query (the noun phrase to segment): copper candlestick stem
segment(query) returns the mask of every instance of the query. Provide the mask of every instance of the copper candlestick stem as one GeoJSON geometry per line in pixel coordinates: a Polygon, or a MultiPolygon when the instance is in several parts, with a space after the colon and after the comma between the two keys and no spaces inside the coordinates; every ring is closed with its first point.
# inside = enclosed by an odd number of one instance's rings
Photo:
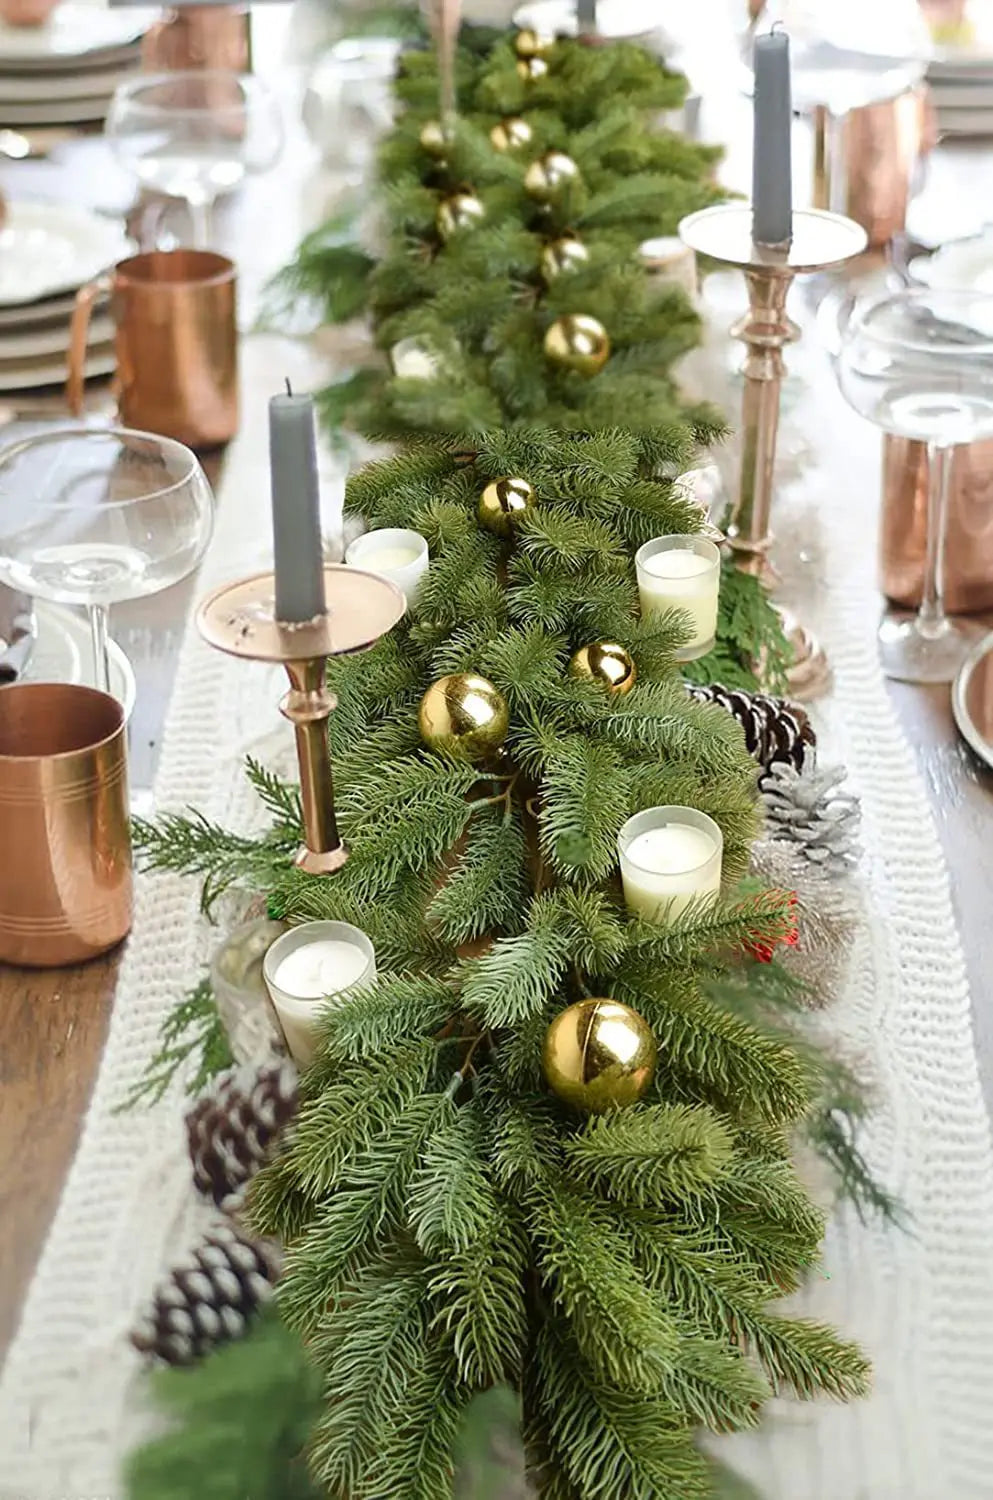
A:
{"type": "Polygon", "coordinates": [[[275,619],[275,574],[262,573],[221,587],[202,601],[196,616],[202,637],[215,648],[249,660],[282,663],[292,684],[279,709],[294,725],[300,780],[305,839],[294,860],[298,868],[312,875],[328,875],[343,867],[349,852],[341,839],[335,815],[332,771],[328,741],[328,721],[337,702],[325,683],[326,658],[368,649],[404,615],[405,597],[396,586],[380,576],[351,566],[327,565],[324,570],[327,612],[299,625],[275,619]]]}

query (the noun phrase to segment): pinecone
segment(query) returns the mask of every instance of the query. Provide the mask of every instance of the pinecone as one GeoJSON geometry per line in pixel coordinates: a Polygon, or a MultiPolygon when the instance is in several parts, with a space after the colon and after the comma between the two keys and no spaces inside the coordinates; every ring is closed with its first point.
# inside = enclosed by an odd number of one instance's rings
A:
{"type": "Polygon", "coordinates": [[[717,704],[734,716],[743,727],[747,748],[766,773],[775,764],[787,764],[799,771],[813,761],[816,742],[816,735],[805,711],[798,705],[784,699],[737,689],[728,689],[719,684],[689,686],[690,695],[698,701],[717,704]]]}
{"type": "Polygon", "coordinates": [[[220,1223],[207,1234],[188,1262],[174,1268],[158,1288],[147,1313],[131,1334],[131,1343],[139,1351],[174,1366],[194,1363],[215,1347],[242,1336],[251,1318],[270,1299],[280,1266],[277,1248],[268,1242],[249,1239],[229,1223],[220,1223]]]}
{"type": "Polygon", "coordinates": [[[767,837],[774,841],[791,844],[813,865],[830,875],[841,875],[856,866],[860,850],[858,840],[861,812],[859,800],[854,794],[840,789],[846,773],[842,767],[806,771],[801,775],[790,765],[780,763],[772,766],[763,780],[762,791],[766,814],[767,837]]]}
{"type": "Polygon", "coordinates": [[[267,1159],[284,1127],[294,1114],[297,1101],[297,1071],[289,1059],[276,1059],[257,1065],[248,1064],[233,1067],[218,1075],[186,1114],[187,1139],[196,1187],[227,1213],[236,1211],[246,1185],[267,1159]]]}

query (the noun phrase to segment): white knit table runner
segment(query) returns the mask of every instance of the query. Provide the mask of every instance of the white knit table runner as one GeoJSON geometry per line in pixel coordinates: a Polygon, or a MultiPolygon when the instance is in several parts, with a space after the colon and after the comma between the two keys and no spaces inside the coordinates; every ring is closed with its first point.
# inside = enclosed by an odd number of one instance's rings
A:
{"type": "MultiPolygon", "coordinates": [[[[886,697],[872,643],[878,608],[873,579],[877,477],[873,469],[860,490],[808,474],[803,497],[822,503],[824,547],[816,589],[805,587],[805,618],[817,625],[836,670],[836,690],[819,723],[831,759],[844,759],[863,802],[870,919],[845,1001],[830,1015],[829,1028],[849,1055],[869,1063],[880,1100],[862,1141],[872,1166],[913,1215],[913,1233],[860,1224],[849,1211],[837,1214],[828,1242],[824,1274],[805,1294],[805,1305],[859,1337],[876,1362],[875,1392],[854,1407],[779,1405],[760,1433],[721,1444],[727,1457],[758,1481],[769,1500],[989,1500],[993,1493],[993,1155],[971,1036],[968,991],[946,874],[923,787],[886,697]]],[[[79,1148],[0,1383],[0,1497],[37,1500],[117,1495],[119,1454],[133,1438],[137,1360],[126,1343],[127,1331],[163,1269],[191,1242],[196,1215],[181,1135],[181,1099],[175,1092],[150,1112],[113,1113],[153,1053],[160,1023],[216,939],[198,918],[195,881],[143,877],[138,880],[136,924],[123,967],[101,1070],[79,1148]]],[[[193,805],[226,823],[252,817],[237,764],[249,747],[269,759],[289,754],[289,731],[278,727],[279,680],[261,667],[229,660],[202,647],[191,626],[184,644],[156,791],[159,809],[193,805]]],[[[240,485],[229,480],[203,577],[205,586],[260,564],[267,542],[264,430],[242,440],[240,485]]],[[[838,414],[821,406],[805,415],[805,430],[822,430],[838,414]]]]}

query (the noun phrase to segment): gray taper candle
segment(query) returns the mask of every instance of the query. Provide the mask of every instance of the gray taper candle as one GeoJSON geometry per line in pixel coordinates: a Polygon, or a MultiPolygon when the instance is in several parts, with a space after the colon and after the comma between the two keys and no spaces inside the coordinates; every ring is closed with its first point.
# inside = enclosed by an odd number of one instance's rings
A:
{"type": "Polygon", "coordinates": [[[595,35],[597,30],[597,0],[577,0],[577,27],[580,35],[595,35]]]}
{"type": "Polygon", "coordinates": [[[754,46],[754,113],[752,201],[753,213],[753,241],[762,244],[779,244],[792,240],[792,193],[791,160],[792,114],[789,39],[784,31],[778,29],[755,38],[754,46]]]}
{"type": "Polygon", "coordinates": [[[309,396],[287,393],[272,397],[269,404],[270,462],[275,571],[275,607],[277,620],[293,623],[309,620],[326,611],[313,402],[309,396]]]}

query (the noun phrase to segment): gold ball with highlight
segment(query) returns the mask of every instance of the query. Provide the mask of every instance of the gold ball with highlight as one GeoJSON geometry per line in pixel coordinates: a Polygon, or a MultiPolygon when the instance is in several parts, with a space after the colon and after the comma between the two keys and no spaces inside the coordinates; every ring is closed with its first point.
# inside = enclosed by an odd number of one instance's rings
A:
{"type": "Polygon", "coordinates": [[[419,142],[423,150],[429,155],[436,159],[440,160],[445,157],[448,144],[441,123],[436,120],[430,120],[424,124],[419,133],[419,142]]]}
{"type": "Polygon", "coordinates": [[[533,486],[525,479],[518,477],[505,477],[491,481],[483,491],[479,501],[478,516],[482,525],[499,536],[506,537],[511,535],[514,521],[533,507],[536,502],[536,496],[533,486]]]}
{"type": "Polygon", "coordinates": [[[485,207],[478,197],[470,190],[460,190],[448,196],[439,204],[436,215],[436,226],[442,239],[447,240],[455,234],[473,227],[485,218],[485,207]]]}
{"type": "Polygon", "coordinates": [[[634,685],[637,677],[636,665],[630,653],[619,643],[607,641],[598,641],[580,648],[572,657],[569,664],[570,673],[576,677],[592,679],[602,684],[609,693],[622,696],[628,693],[634,685]]]}
{"type": "Polygon", "coordinates": [[[559,197],[571,184],[579,181],[579,170],[574,160],[564,152],[552,150],[547,152],[530,164],[525,174],[524,185],[526,193],[537,202],[547,205],[559,197]]]}
{"type": "Polygon", "coordinates": [[[589,256],[587,248],[577,236],[566,234],[546,243],[541,252],[540,263],[542,276],[547,283],[561,275],[577,270],[588,264],[589,256]]]}
{"type": "Polygon", "coordinates": [[[544,351],[550,361],[561,368],[577,372],[589,378],[599,372],[607,362],[611,348],[609,336],[599,320],[584,314],[567,314],[556,319],[547,330],[544,340],[544,351]]]}
{"type": "Polygon", "coordinates": [[[546,1033],[542,1056],[543,1073],[550,1088],[564,1102],[577,1109],[599,1114],[634,1104],[644,1095],[654,1076],[657,1060],[657,1045],[649,1025],[635,1010],[610,998],[591,998],[572,1005],[555,1017],[546,1033]]]}
{"type": "Polygon", "coordinates": [[[547,62],[540,56],[525,58],[519,58],[516,65],[518,75],[524,82],[535,82],[545,77],[549,71],[547,62]]]}
{"type": "Polygon", "coordinates": [[[504,118],[492,127],[489,133],[490,140],[495,149],[502,153],[512,153],[524,149],[531,143],[533,136],[532,128],[525,119],[515,116],[504,118]]]}
{"type": "Polygon", "coordinates": [[[501,748],[509,727],[509,710],[506,700],[492,682],[478,674],[467,672],[444,676],[431,685],[422,697],[418,715],[418,726],[424,744],[430,750],[473,762],[486,759],[501,748]]]}
{"type": "Polygon", "coordinates": [[[526,27],[518,31],[514,39],[514,49],[518,58],[523,59],[541,58],[550,51],[555,44],[555,36],[551,33],[543,32],[531,27],[526,27]]]}

